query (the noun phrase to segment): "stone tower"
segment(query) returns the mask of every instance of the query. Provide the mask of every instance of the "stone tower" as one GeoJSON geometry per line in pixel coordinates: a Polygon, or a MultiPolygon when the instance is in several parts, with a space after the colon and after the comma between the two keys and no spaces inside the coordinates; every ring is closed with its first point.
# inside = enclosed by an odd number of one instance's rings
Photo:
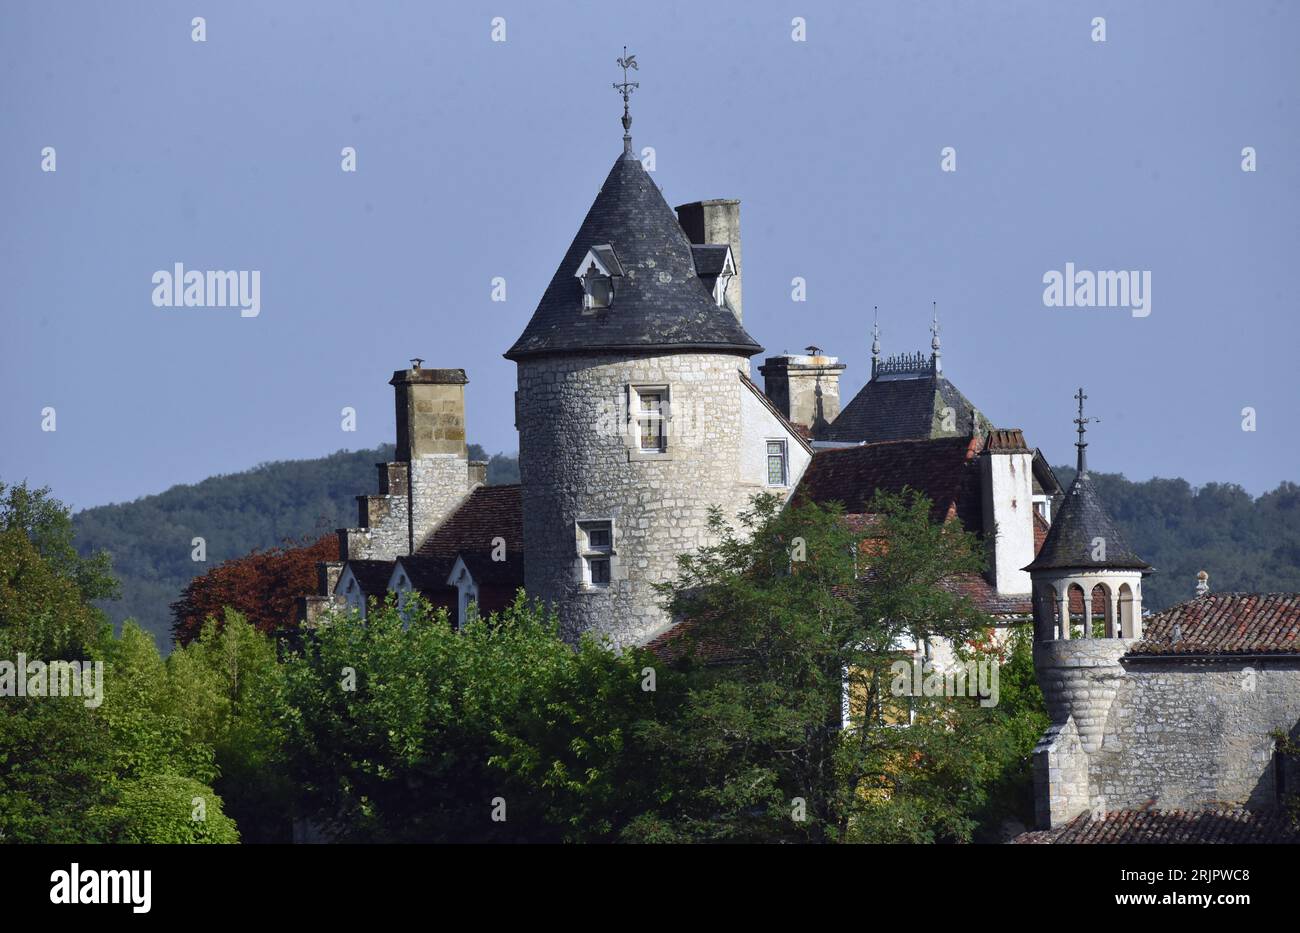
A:
{"type": "Polygon", "coordinates": [[[1087,469],[1084,413],[1082,388],[1079,392],[1077,475],[1064,498],[1038,556],[1026,568],[1032,580],[1035,634],[1033,651],[1036,674],[1053,723],[1034,753],[1036,811],[1040,826],[1054,826],[1088,810],[1104,806],[1104,799],[1090,780],[1090,757],[1100,751],[1109,711],[1126,672],[1119,661],[1142,636],[1141,578],[1152,570],[1130,547],[1104,508],[1087,469]],[[1093,630],[1101,625],[1101,638],[1093,630]]]}
{"type": "Polygon", "coordinates": [[[762,350],[739,323],[738,230],[736,202],[703,202],[722,220],[707,226],[692,208],[685,213],[698,222],[695,239],[707,239],[715,228],[725,241],[694,244],[631,148],[630,118],[624,109],[624,150],[620,153],[525,329],[505,356],[517,364],[516,422],[520,443],[526,592],[558,607],[566,638],[588,631],[604,634],[620,645],[645,641],[670,624],[652,584],[673,578],[678,554],[705,544],[708,509],[717,505],[733,517],[752,491],[741,487],[742,395],[750,357],[762,350]]]}

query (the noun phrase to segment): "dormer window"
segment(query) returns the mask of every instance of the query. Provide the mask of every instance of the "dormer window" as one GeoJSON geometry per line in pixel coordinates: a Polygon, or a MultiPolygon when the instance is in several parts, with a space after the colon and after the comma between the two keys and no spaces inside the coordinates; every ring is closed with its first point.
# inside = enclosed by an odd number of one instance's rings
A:
{"type": "Polygon", "coordinates": [[[605,244],[594,246],[588,250],[575,273],[583,288],[583,310],[593,310],[607,308],[613,304],[615,290],[614,279],[622,277],[623,271],[611,245],[605,244]]]}
{"type": "Polygon", "coordinates": [[[737,273],[730,245],[722,244],[702,244],[692,246],[692,253],[698,277],[709,290],[716,305],[720,307],[726,307],[726,293],[730,281],[737,273]]]}

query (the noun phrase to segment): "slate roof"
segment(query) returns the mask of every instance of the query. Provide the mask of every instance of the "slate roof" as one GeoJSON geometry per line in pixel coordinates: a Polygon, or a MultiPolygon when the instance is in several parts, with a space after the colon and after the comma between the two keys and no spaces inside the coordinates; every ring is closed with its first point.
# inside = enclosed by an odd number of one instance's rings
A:
{"type": "Polygon", "coordinates": [[[762,350],[729,310],[717,306],[698,274],[691,245],[676,216],[636,157],[626,151],[614,164],[525,329],[504,356],[515,361],[536,354],[606,350],[639,351],[697,349],[754,355],[762,350]],[[614,280],[614,297],[609,308],[583,311],[583,288],[574,273],[587,251],[599,245],[612,245],[625,275],[614,280]]]}
{"type": "Polygon", "coordinates": [[[429,597],[446,593],[456,593],[456,588],[446,584],[455,562],[455,556],[437,555],[423,555],[417,554],[402,557],[397,560],[406,572],[412,585],[415,589],[429,597]]]}
{"type": "Polygon", "coordinates": [[[368,597],[377,595],[381,596],[387,592],[387,585],[393,571],[394,561],[390,560],[367,560],[355,559],[346,562],[346,566],[356,579],[363,594],[368,597]]]}
{"type": "Polygon", "coordinates": [[[1189,655],[1254,655],[1261,654],[1300,655],[1300,593],[1245,594],[1241,593],[1211,593],[1188,601],[1147,617],[1143,622],[1143,640],[1131,649],[1128,656],[1159,656],[1172,658],[1189,655]],[[1179,630],[1178,642],[1173,640],[1175,624],[1179,630]]]}
{"type": "Polygon", "coordinates": [[[932,517],[939,522],[956,515],[967,530],[979,534],[983,532],[982,501],[979,476],[974,460],[980,442],[970,437],[912,440],[877,443],[845,448],[818,449],[800,481],[797,494],[821,503],[839,500],[850,513],[863,513],[877,488],[895,494],[908,486],[924,494],[932,501],[932,517]]]}
{"type": "Polygon", "coordinates": [[[1087,812],[1058,828],[1024,833],[1011,840],[1012,844],[1271,844],[1300,842],[1300,831],[1285,813],[1259,812],[1232,809],[1212,811],[1148,811],[1130,810],[1107,813],[1102,820],[1093,820],[1087,812]]]}
{"type": "Polygon", "coordinates": [[[972,416],[981,433],[993,427],[988,421],[941,372],[899,378],[880,376],[872,378],[841,411],[834,421],[815,432],[816,440],[870,443],[908,439],[920,439],[952,436],[969,437],[972,432],[972,416]],[[943,432],[942,410],[950,406],[954,411],[955,432],[943,432]]]}
{"type": "Polygon", "coordinates": [[[721,274],[725,265],[726,256],[729,246],[725,244],[696,244],[691,247],[697,274],[702,277],[715,277],[721,274]]]}
{"type": "Polygon", "coordinates": [[[1149,571],[1151,567],[1133,552],[1122,533],[1106,511],[1088,473],[1080,472],[1055,511],[1046,540],[1034,561],[1024,569],[1029,571],[1049,569],[1131,569],[1149,571]],[[1094,542],[1099,537],[1105,542],[1105,560],[1093,560],[1094,542]]]}

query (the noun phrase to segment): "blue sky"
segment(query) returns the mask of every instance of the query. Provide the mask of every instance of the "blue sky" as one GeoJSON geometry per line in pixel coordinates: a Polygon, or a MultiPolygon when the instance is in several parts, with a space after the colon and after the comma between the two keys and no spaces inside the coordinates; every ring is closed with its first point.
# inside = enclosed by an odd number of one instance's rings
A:
{"type": "Polygon", "coordinates": [[[742,199],[745,326],[773,354],[815,343],[846,361],[846,396],[867,379],[872,305],[879,305],[885,353],[927,348],[930,301],[939,301],[946,373],[999,426],[1018,427],[1056,463],[1072,461],[1072,393],[1082,383],[1101,422],[1090,434],[1090,463],[1099,470],[1239,483],[1256,494],[1297,476],[1297,289],[1289,280],[1300,243],[1300,4],[1282,2],[712,3],[281,3],[19,3],[0,6],[0,277],[0,480],[47,484],[75,507],[121,501],[269,460],[310,457],[393,439],[390,374],[412,356],[468,370],[469,437],[491,450],[513,451],[514,365],[500,357],[523,327],[621,146],[615,60],[626,43],[641,63],[633,106],[635,146],[656,148],[656,178],[671,205],[712,196],[742,199]],[[259,270],[262,312],[153,306],[151,276],[178,261],[191,269],[259,270]],[[1136,319],[1125,309],[1044,307],[1044,272],[1076,268],[1152,272],[1151,316],[1136,319]],[[356,147],[358,172],[340,171],[342,147],[356,147]],[[191,41],[191,17],[206,17],[207,42],[191,41]],[[807,279],[807,302],[790,301],[793,277],[807,279]],[[357,409],[357,431],[340,430],[342,407],[357,409]],[[506,42],[491,42],[492,17],[506,18],[506,42]],[[940,171],[940,151],[956,149],[957,172],[940,171]],[[1244,146],[1256,148],[1258,171],[1240,170],[1244,146]],[[56,148],[57,172],[40,171],[45,146],[56,148]],[[507,301],[491,301],[493,277],[506,278],[507,301]],[[805,18],[807,41],[791,41],[793,17],[805,18]],[[1257,431],[1242,431],[1242,408],[1256,409],[1257,431]],[[1091,41],[1096,16],[1106,18],[1106,42],[1091,41]],[[41,431],[45,407],[55,408],[57,431],[41,431]]]}

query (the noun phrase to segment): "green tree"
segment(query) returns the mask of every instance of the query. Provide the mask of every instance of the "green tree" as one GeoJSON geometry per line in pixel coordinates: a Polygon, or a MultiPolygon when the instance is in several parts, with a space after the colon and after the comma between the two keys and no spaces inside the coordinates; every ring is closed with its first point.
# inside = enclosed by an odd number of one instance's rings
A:
{"type": "Polygon", "coordinates": [[[718,543],[680,557],[678,578],[660,588],[673,615],[690,620],[686,666],[691,682],[679,717],[647,726],[645,739],[674,765],[675,785],[662,787],[661,804],[637,818],[626,836],[651,841],[920,841],[969,839],[978,822],[972,812],[988,800],[982,789],[997,779],[1006,763],[1008,734],[973,700],[915,698],[916,718],[912,728],[898,729],[886,725],[901,700],[889,690],[891,667],[915,641],[941,639],[961,647],[984,638],[993,621],[943,582],[955,575],[982,570],[982,548],[957,522],[932,523],[926,499],[906,490],[902,495],[876,494],[870,509],[874,516],[865,537],[834,507],[805,502],[783,509],[773,497],[757,497],[733,530],[715,513],[711,526],[718,543]],[[701,646],[713,646],[706,656],[715,661],[724,645],[727,664],[697,664],[701,646]],[[839,727],[847,690],[852,727],[839,727]]]}
{"type": "Polygon", "coordinates": [[[555,616],[520,596],[504,611],[453,630],[444,612],[415,599],[400,613],[392,600],[372,606],[365,620],[339,614],[304,639],[303,651],[288,663],[290,746],[294,780],[304,790],[299,812],[338,839],[353,841],[548,841],[610,839],[640,803],[639,777],[625,746],[637,720],[653,711],[656,693],[642,690],[644,656],[636,651],[620,655],[590,639],[576,649],[560,640],[555,616]]]}
{"type": "Polygon", "coordinates": [[[223,812],[220,798],[208,787],[190,778],[174,774],[152,774],[145,777],[125,781],[119,786],[112,802],[93,806],[86,819],[104,842],[119,843],[175,844],[238,844],[240,836],[234,821],[223,812]]]}
{"type": "Polygon", "coordinates": [[[208,784],[216,775],[213,750],[201,734],[201,703],[177,686],[148,634],[127,622],[119,639],[89,601],[113,592],[105,559],[78,557],[72,545],[67,511],[43,489],[34,493],[20,486],[11,488],[0,510],[0,659],[13,662],[21,651],[33,660],[81,660],[103,664],[102,705],[87,705],[87,697],[13,696],[0,700],[0,839],[27,842],[182,841],[234,841],[233,828],[208,784]],[[208,823],[192,826],[195,798],[203,798],[208,823]]]}
{"type": "Polygon", "coordinates": [[[219,775],[212,786],[224,801],[224,810],[237,822],[245,842],[291,842],[291,810],[293,794],[285,758],[285,684],[274,641],[233,610],[226,609],[222,625],[209,618],[197,640],[167,657],[169,706],[190,725],[194,738],[211,748],[219,775]]]}

